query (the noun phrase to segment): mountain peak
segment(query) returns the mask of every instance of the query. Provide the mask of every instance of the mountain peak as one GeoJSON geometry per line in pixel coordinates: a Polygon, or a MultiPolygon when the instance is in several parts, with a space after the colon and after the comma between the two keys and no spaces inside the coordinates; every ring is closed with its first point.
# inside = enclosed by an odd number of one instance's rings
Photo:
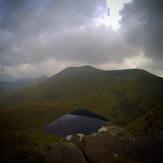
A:
{"type": "Polygon", "coordinates": [[[88,69],[86,70],[91,69],[96,69],[96,68],[89,65],[86,65],[82,66],[75,66],[77,67],[74,66],[68,67],[63,70],[70,70],[71,68],[71,70],[75,69],[79,70],[80,69],[88,69]]]}
{"type": "Polygon", "coordinates": [[[80,73],[93,72],[102,71],[94,67],[87,65],[83,65],[85,66],[73,67],[68,67],[64,69],[55,75],[55,76],[58,75],[64,75],[73,74],[80,73]]]}
{"type": "Polygon", "coordinates": [[[120,76],[124,76],[124,77],[129,75],[140,76],[144,75],[156,77],[156,76],[152,74],[145,70],[141,69],[129,69],[113,70],[105,70],[99,69],[95,67],[88,65],[83,65],[85,66],[73,67],[75,66],[68,67],[59,72],[55,75],[52,77],[55,77],[59,75],[60,76],[74,75],[81,74],[85,74],[89,75],[91,74],[95,75],[94,74],[98,75],[100,73],[111,75],[120,76]]]}

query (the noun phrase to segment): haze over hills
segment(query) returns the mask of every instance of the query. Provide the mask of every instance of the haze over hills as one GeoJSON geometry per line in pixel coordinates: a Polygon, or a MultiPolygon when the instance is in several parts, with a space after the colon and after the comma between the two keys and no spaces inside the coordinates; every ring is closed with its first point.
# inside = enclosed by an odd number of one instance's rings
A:
{"type": "Polygon", "coordinates": [[[0,81],[0,106],[5,100],[5,99],[9,97],[13,94],[24,88],[28,86],[31,86],[32,83],[32,85],[34,84],[38,84],[40,82],[45,80],[46,78],[47,80],[47,77],[43,77],[45,76],[37,78],[32,78],[20,79],[11,81],[11,80],[4,81],[0,81]]]}
{"type": "Polygon", "coordinates": [[[12,126],[12,128],[29,128],[41,126],[55,119],[60,115],[68,112],[82,106],[97,113],[103,115],[115,123],[122,126],[126,126],[135,134],[161,134],[163,130],[162,119],[163,93],[163,79],[148,72],[140,69],[118,70],[107,71],[97,69],[90,66],[84,66],[80,67],[71,67],[67,68],[55,75],[40,82],[26,86],[25,88],[20,89],[5,100],[1,106],[4,111],[6,107],[5,115],[8,120],[8,127],[12,126]],[[30,122],[31,117],[38,117],[31,121],[30,122]],[[23,122],[21,125],[16,121],[23,122]],[[8,113],[12,112],[12,116],[8,113]]]}

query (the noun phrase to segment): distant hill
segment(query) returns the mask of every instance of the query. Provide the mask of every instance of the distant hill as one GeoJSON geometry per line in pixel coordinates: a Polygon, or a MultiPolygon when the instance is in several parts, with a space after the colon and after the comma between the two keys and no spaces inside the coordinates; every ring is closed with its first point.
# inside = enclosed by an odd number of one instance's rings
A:
{"type": "Polygon", "coordinates": [[[47,77],[43,77],[45,76],[37,78],[22,79],[16,80],[0,81],[0,106],[1,104],[1,103],[5,101],[6,97],[7,98],[6,102],[8,100],[8,96],[9,97],[13,94],[24,88],[25,88],[37,83],[38,85],[38,83],[47,79],[47,77]]]}
{"type": "Polygon", "coordinates": [[[12,117],[7,117],[11,120],[13,116],[18,117],[19,121],[23,120],[24,124],[30,117],[38,114],[36,120],[38,125],[41,124],[48,123],[53,117],[57,119],[55,108],[60,108],[64,110],[61,114],[62,114],[79,107],[84,107],[102,115],[117,124],[123,126],[127,126],[133,133],[138,132],[144,134],[160,134],[163,130],[163,126],[159,125],[163,122],[161,116],[163,112],[163,79],[144,70],[139,69],[117,70],[108,71],[100,70],[90,66],[83,66],[81,67],[70,67],[49,78],[35,84],[30,85],[16,92],[6,99],[6,103],[3,104],[2,108],[8,108],[9,112],[12,112],[12,117]],[[45,116],[49,111],[49,107],[51,115],[45,116]],[[151,132],[147,129],[152,127],[151,132]],[[41,118],[41,123],[39,122],[41,118]]]}

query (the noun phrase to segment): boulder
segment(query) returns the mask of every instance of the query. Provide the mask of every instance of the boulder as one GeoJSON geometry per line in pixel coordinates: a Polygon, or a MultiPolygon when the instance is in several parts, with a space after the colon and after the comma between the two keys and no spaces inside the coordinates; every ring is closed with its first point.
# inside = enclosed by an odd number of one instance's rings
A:
{"type": "Polygon", "coordinates": [[[48,160],[49,158],[48,162],[51,163],[87,163],[84,157],[82,152],[81,151],[77,146],[72,143],[68,142],[62,142],[58,143],[54,144],[54,145],[51,151],[49,151],[48,156],[48,160]]]}
{"type": "Polygon", "coordinates": [[[98,130],[99,133],[104,133],[108,131],[108,129],[104,126],[99,129],[98,130]]]}
{"type": "Polygon", "coordinates": [[[77,136],[79,137],[79,141],[83,141],[82,140],[85,135],[84,134],[78,133],[77,136]]]}
{"type": "Polygon", "coordinates": [[[65,140],[70,141],[72,139],[73,135],[69,135],[65,137],[65,140]]]}

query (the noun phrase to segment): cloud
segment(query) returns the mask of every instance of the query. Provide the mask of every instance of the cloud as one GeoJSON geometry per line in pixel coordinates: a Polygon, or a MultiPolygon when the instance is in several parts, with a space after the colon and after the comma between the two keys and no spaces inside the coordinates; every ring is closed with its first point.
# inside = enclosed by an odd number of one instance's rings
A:
{"type": "Polygon", "coordinates": [[[24,76],[23,73],[27,76],[42,75],[46,74],[51,75],[65,67],[73,65],[78,65],[90,64],[95,66],[106,63],[123,63],[125,58],[133,56],[138,52],[134,47],[130,47],[125,41],[122,36],[121,33],[117,32],[115,33],[112,29],[105,26],[95,26],[89,25],[80,29],[76,29],[54,33],[45,33],[39,37],[24,41],[18,45],[6,50],[4,58],[1,57],[0,63],[6,67],[5,72],[15,76],[24,76]],[[13,58],[11,54],[15,56],[13,58]],[[57,65],[63,65],[61,66],[55,66],[57,65]]]}
{"type": "MultiPolygon", "coordinates": [[[[46,0],[48,1],[40,0],[35,1],[31,0],[27,1],[13,0],[14,1],[6,0],[2,0],[0,4],[0,35],[1,33],[0,41],[2,44],[0,42],[0,64],[6,66],[24,63],[35,62],[40,62],[43,60],[49,59],[48,46],[45,46],[44,42],[48,42],[50,44],[55,44],[55,39],[57,40],[59,35],[58,33],[88,25],[96,18],[102,14],[107,11],[105,0],[96,0],[92,1],[86,0],[81,1],[73,0],[54,0],[46,0]],[[50,40],[42,40],[50,38],[50,40]],[[44,49],[40,47],[43,45],[44,49]],[[54,42],[49,42],[51,40],[54,42]],[[51,38],[52,35],[54,38],[51,38]]],[[[55,52],[50,52],[54,54],[55,56],[55,52]]]]}
{"type": "Polygon", "coordinates": [[[6,30],[12,33],[20,35],[21,38],[23,34],[27,35],[31,33],[31,31],[34,36],[38,35],[43,32],[50,31],[58,31],[68,28],[80,27],[80,26],[88,24],[94,19],[98,17],[102,14],[107,11],[106,4],[105,0],[93,0],[95,1],[85,0],[80,1],[78,0],[45,0],[47,1],[41,0],[34,0],[36,1],[31,0],[25,1],[27,0],[1,0],[0,9],[0,28],[6,30]]]}
{"type": "Polygon", "coordinates": [[[162,1],[146,0],[134,0],[131,2],[126,4],[121,12],[122,21],[120,22],[121,28],[115,32],[105,21],[109,20],[109,18],[106,19],[108,12],[106,0],[81,0],[45,0],[27,0],[0,0],[0,74],[7,74],[16,77],[24,77],[44,75],[51,75],[68,66],[89,64],[97,67],[114,69],[123,68],[144,68],[158,72],[162,72],[163,68],[161,63],[162,59],[163,46],[161,46],[163,33],[162,12],[162,1]]]}
{"type": "Polygon", "coordinates": [[[40,52],[35,52],[35,54],[41,54],[42,50],[44,54],[48,54],[60,60],[70,60],[79,62],[83,62],[87,64],[94,64],[107,61],[113,62],[114,61],[119,61],[123,60],[124,56],[132,55],[133,52],[135,55],[135,48],[129,47],[127,43],[123,40],[123,38],[120,33],[116,32],[116,34],[112,29],[105,26],[95,26],[89,25],[91,26],[86,26],[80,29],[75,29],[68,31],[57,33],[57,40],[55,36],[55,35],[50,38],[48,33],[47,38],[44,35],[44,40],[42,45],[43,49],[41,48],[35,48],[40,50],[40,52]]]}
{"type": "MultiPolygon", "coordinates": [[[[163,1],[159,0],[134,0],[130,3],[126,4],[121,13],[122,18],[121,23],[122,30],[124,34],[126,39],[131,45],[139,48],[144,53],[145,57],[152,59],[151,65],[157,65],[155,69],[159,68],[163,69],[163,64],[159,60],[163,61],[163,45],[162,47],[163,39],[163,1]]],[[[150,69],[154,68],[155,67],[148,65],[150,69]]]]}
{"type": "Polygon", "coordinates": [[[1,81],[3,77],[3,81],[6,78],[12,80],[18,78],[33,78],[42,76],[46,75],[47,76],[51,76],[58,72],[58,71],[63,69],[67,67],[68,66],[74,65],[79,66],[81,63],[80,64],[76,62],[70,61],[63,61],[57,60],[54,58],[50,58],[50,59],[43,62],[41,62],[34,64],[22,64],[11,66],[0,67],[0,81],[1,81]]]}
{"type": "Polygon", "coordinates": [[[133,48],[130,48],[124,41],[120,33],[115,33],[111,28],[104,25],[98,25],[96,20],[101,17],[108,12],[107,6],[105,0],[97,0],[93,1],[85,0],[81,1],[75,0],[55,0],[57,1],[49,0],[45,1],[41,0],[31,1],[18,1],[20,0],[7,1],[3,0],[0,5],[1,13],[0,30],[2,34],[0,39],[3,44],[1,45],[0,56],[0,65],[8,67],[16,67],[21,68],[20,65],[25,64],[35,65],[53,58],[59,61],[61,60],[66,62],[78,62],[88,64],[95,64],[110,61],[110,62],[123,60],[123,57],[133,52],[133,48]]]}

